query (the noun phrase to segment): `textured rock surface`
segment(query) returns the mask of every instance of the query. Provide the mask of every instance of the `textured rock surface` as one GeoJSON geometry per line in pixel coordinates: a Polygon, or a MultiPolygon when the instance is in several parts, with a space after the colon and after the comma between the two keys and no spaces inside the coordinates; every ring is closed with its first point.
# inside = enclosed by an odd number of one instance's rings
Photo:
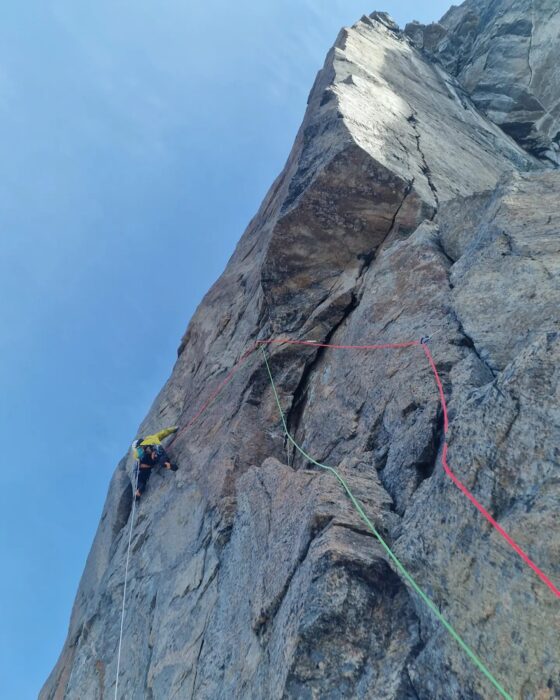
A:
{"type": "MultiPolygon", "coordinates": [[[[558,585],[560,581],[560,524],[557,516],[560,492],[560,233],[558,228],[560,172],[547,170],[476,109],[455,78],[424,57],[383,13],[375,13],[341,33],[312,89],[305,118],[287,163],[240,242],[223,275],[205,297],[181,343],[177,363],[138,434],[175,422],[184,427],[255,339],[282,336],[352,344],[409,340],[433,332],[433,351],[450,405],[449,462],[464,482],[558,585]]],[[[494,698],[495,692],[390,563],[330,474],[315,468],[286,443],[262,358],[256,353],[243,364],[218,399],[189,430],[181,430],[169,448],[181,471],[153,475],[134,527],[119,697],[124,698],[371,698],[375,700],[494,698]]],[[[557,648],[560,619],[559,603],[449,480],[441,468],[442,417],[432,373],[421,348],[352,352],[280,345],[268,352],[290,431],[312,456],[338,467],[376,525],[423,588],[515,699],[551,700],[560,696],[560,665],[557,648]]],[[[65,649],[41,693],[41,699],[113,698],[130,506],[130,459],[124,459],[117,468],[77,596],[65,649]]]]}
{"type": "Polygon", "coordinates": [[[467,0],[459,7],[454,7],[437,23],[426,26],[416,22],[407,25],[406,31],[416,46],[435,56],[450,73],[456,76],[479,108],[516,140],[536,155],[560,166],[560,6],[557,0],[467,0]]]}

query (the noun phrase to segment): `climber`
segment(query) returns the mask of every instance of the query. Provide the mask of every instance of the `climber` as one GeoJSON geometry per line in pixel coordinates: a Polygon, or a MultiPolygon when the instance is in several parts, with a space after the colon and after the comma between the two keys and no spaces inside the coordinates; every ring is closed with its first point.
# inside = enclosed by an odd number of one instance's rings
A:
{"type": "Polygon", "coordinates": [[[132,450],[134,458],[138,461],[138,480],[135,498],[139,499],[144,491],[152,469],[156,466],[161,466],[168,470],[177,471],[178,467],[171,463],[170,459],[161,442],[165,438],[177,431],[178,427],[172,427],[161,430],[157,433],[135,440],[132,444],[132,450]]]}

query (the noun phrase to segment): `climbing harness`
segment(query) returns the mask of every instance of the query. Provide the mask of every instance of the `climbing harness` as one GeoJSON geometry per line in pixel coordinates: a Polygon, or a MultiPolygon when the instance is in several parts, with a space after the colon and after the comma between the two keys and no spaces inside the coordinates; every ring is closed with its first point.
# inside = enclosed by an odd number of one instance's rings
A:
{"type": "Polygon", "coordinates": [[[138,459],[136,462],[136,471],[131,518],[129,533],[125,572],[123,594],[121,617],[119,638],[115,687],[115,692],[114,699],[117,700],[121,655],[126,599],[128,575],[132,535],[136,505],[136,493],[138,486],[139,467],[140,463],[138,459]]]}
{"type": "Polygon", "coordinates": [[[281,406],[278,394],[264,347],[261,349],[285,434],[294,447],[311,463],[333,474],[348,496],[360,517],[377,539],[388,556],[400,572],[419,596],[476,666],[506,700],[513,700],[512,696],[505,690],[482,661],[456,631],[439,610],[436,605],[420,587],[389,546],[385,541],[366,514],[361,504],[351,490],[346,481],[335,468],[321,463],[312,458],[294,439],[289,432],[283,410],[281,406]]]}
{"type": "MultiPolygon", "coordinates": [[[[366,350],[399,349],[418,347],[422,348],[431,368],[438,391],[444,420],[444,438],[441,461],[446,474],[460,490],[555,595],[560,598],[560,591],[544,573],[495,520],[452,471],[447,462],[448,445],[447,438],[449,423],[447,407],[442,382],[428,345],[437,332],[409,342],[362,345],[344,345],[325,343],[312,340],[297,340],[290,338],[264,339],[258,340],[244,352],[215,390],[191,419],[174,436],[171,443],[199,419],[232,380],[243,364],[257,349],[261,349],[287,441],[288,458],[290,444],[308,460],[317,466],[333,474],[350,499],[358,514],[379,542],[389,558],[414,590],[445,628],[474,664],[506,700],[513,700],[481,660],[440,612],[436,605],[420,587],[384,540],[366,514],[361,504],[353,494],[345,480],[335,468],[318,462],[308,455],[294,439],[289,432],[265,350],[266,346],[283,345],[292,345],[347,350],[366,350]]],[[[115,693],[115,700],[117,696],[121,654],[131,542],[135,511],[134,499],[129,533],[119,639],[115,693]]],[[[135,489],[137,489],[139,464],[137,461],[135,489]]]]}

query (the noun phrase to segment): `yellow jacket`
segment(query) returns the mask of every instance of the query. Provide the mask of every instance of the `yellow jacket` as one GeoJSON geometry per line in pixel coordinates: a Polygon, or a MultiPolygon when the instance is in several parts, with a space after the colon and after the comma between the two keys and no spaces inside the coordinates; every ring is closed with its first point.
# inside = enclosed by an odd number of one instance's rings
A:
{"type": "MultiPolygon", "coordinates": [[[[178,429],[177,425],[174,427],[166,428],[154,434],[147,436],[140,442],[140,446],[147,445],[156,445],[161,444],[161,440],[176,432],[178,429]]],[[[138,452],[136,448],[133,449],[134,459],[138,459],[138,452]]]]}

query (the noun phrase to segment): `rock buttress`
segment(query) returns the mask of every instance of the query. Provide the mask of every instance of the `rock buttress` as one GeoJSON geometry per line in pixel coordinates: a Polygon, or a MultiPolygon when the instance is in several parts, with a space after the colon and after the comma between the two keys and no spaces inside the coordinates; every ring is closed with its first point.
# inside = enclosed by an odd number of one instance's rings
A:
{"type": "MultiPolygon", "coordinates": [[[[476,108],[453,77],[426,59],[383,14],[375,14],[342,31],[313,87],[304,121],[286,165],[241,240],[226,269],[200,305],[182,341],[176,366],[138,432],[145,433],[172,421],[182,428],[168,449],[182,468],[175,476],[153,474],[134,526],[120,684],[121,698],[385,698],[490,698],[493,691],[394,569],[333,479],[287,448],[266,370],[256,353],[243,364],[217,400],[188,431],[183,429],[255,339],[279,335],[352,344],[409,340],[434,332],[433,351],[450,405],[450,462],[473,491],[555,580],[559,580],[560,533],[556,516],[559,459],[558,212],[558,175],[540,171],[538,163],[476,108]]],[[[559,668],[553,635],[560,622],[556,602],[446,477],[439,462],[443,427],[433,377],[420,348],[344,355],[309,347],[279,346],[268,352],[290,431],[311,455],[340,469],[380,531],[418,581],[514,698],[555,698],[560,692],[559,668]]],[[[113,697],[130,507],[130,459],[123,459],[116,470],[73,610],[68,638],[58,663],[40,694],[41,699],[113,697]]]]}

